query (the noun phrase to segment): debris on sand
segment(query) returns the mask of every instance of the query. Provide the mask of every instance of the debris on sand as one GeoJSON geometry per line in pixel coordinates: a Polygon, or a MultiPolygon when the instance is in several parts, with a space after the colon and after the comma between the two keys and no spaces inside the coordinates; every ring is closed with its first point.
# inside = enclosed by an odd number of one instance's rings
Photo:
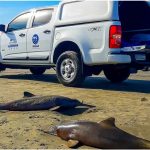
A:
{"type": "Polygon", "coordinates": [[[142,102],[148,101],[148,99],[144,97],[142,98],[141,99],[142,102]]]}
{"type": "Polygon", "coordinates": [[[7,117],[0,117],[0,126],[2,126],[4,124],[8,123],[7,117]]]}
{"type": "Polygon", "coordinates": [[[98,108],[95,107],[93,108],[88,109],[85,113],[95,113],[101,110],[102,109],[98,108]]]}

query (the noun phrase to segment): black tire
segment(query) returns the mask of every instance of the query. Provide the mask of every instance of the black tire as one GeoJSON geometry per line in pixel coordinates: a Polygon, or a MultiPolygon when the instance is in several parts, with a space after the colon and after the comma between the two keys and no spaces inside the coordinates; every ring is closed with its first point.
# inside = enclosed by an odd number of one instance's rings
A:
{"type": "Polygon", "coordinates": [[[38,68],[30,68],[30,72],[35,75],[40,75],[45,74],[43,73],[47,70],[45,68],[41,68],[37,67],[38,68]]]}
{"type": "Polygon", "coordinates": [[[104,69],[104,73],[107,79],[114,83],[120,83],[126,80],[127,80],[130,75],[130,71],[129,68],[122,68],[110,67],[106,69],[104,69]]]}
{"type": "Polygon", "coordinates": [[[76,87],[80,86],[83,82],[85,78],[82,72],[83,72],[82,70],[83,66],[80,56],[76,52],[72,51],[67,51],[63,53],[59,56],[59,57],[56,64],[56,69],[57,77],[60,83],[61,83],[65,86],[71,86],[76,87]],[[68,67],[69,69],[66,68],[68,67]]]}
{"type": "Polygon", "coordinates": [[[3,71],[5,71],[7,69],[3,66],[5,65],[0,64],[0,72],[3,71]]]}

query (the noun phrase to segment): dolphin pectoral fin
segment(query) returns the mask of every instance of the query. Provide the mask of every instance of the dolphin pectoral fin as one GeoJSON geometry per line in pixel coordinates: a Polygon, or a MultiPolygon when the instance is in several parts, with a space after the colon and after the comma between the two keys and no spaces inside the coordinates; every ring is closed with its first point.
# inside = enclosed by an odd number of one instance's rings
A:
{"type": "Polygon", "coordinates": [[[78,145],[79,143],[79,141],[75,140],[68,140],[67,142],[67,146],[70,148],[72,148],[78,145]]]}
{"type": "Polygon", "coordinates": [[[30,97],[34,97],[35,95],[29,92],[25,91],[24,94],[24,98],[30,97]]]}
{"type": "Polygon", "coordinates": [[[107,119],[100,122],[98,123],[101,124],[105,124],[111,126],[115,126],[115,118],[113,117],[111,117],[107,119]]]}

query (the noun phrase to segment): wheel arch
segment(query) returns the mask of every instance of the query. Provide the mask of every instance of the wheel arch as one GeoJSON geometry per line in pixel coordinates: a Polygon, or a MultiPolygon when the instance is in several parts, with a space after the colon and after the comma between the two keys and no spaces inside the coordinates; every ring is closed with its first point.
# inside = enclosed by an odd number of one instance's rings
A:
{"type": "Polygon", "coordinates": [[[67,40],[69,41],[63,41],[57,44],[57,45],[54,49],[53,53],[52,58],[53,63],[56,64],[58,58],[63,52],[71,50],[72,51],[77,52],[80,56],[82,59],[84,57],[83,54],[81,46],[80,46],[75,42],[71,41],[67,40]]]}

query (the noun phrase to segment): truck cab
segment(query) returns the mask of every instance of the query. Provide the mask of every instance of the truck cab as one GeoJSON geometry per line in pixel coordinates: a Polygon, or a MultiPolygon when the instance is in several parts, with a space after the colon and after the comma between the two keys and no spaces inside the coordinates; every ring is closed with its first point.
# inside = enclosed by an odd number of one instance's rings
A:
{"type": "Polygon", "coordinates": [[[45,62],[49,60],[50,54],[50,50],[52,46],[53,39],[52,37],[52,33],[54,26],[54,17],[53,13],[55,12],[55,7],[48,7],[50,8],[35,9],[24,12],[13,19],[8,25],[5,32],[1,32],[0,38],[1,56],[2,60],[1,61],[8,64],[9,63],[14,65],[16,64],[23,65],[32,64],[32,62],[43,61],[45,62]]]}
{"type": "Polygon", "coordinates": [[[46,69],[54,68],[56,72],[59,81],[66,86],[79,86],[87,76],[91,76],[93,74],[97,75],[103,70],[107,79],[113,82],[121,82],[125,80],[129,77],[130,73],[134,73],[150,66],[150,52],[149,48],[150,32],[150,26],[147,19],[139,20],[136,15],[140,9],[141,14],[140,18],[145,18],[145,13],[150,16],[150,9],[148,1],[136,2],[103,1],[74,0],[72,1],[63,1],[57,6],[29,10],[20,14],[16,17],[6,26],[0,24],[0,70],[4,70],[6,68],[14,68],[29,69],[34,74],[39,75],[44,73],[46,69]]]}

